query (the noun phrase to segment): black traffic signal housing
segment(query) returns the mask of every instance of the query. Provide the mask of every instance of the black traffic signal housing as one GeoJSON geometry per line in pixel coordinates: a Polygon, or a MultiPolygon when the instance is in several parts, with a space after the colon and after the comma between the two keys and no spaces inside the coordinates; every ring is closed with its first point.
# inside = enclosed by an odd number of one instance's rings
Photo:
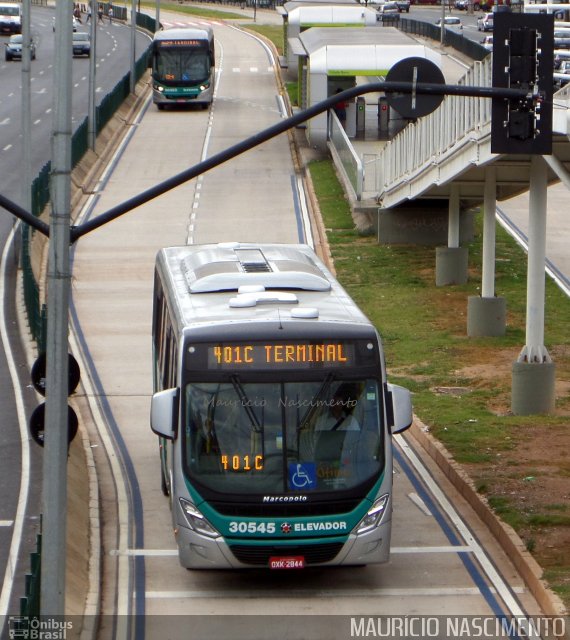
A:
{"type": "Polygon", "coordinates": [[[554,16],[545,14],[527,14],[499,13],[494,16],[493,37],[493,87],[525,90],[525,97],[509,98],[492,98],[492,115],[491,148],[492,153],[552,154],[552,108],[554,53],[554,16]]]}
{"type": "MultiPolygon", "coordinates": [[[[44,447],[45,407],[45,402],[37,406],[31,415],[29,421],[29,428],[32,439],[40,446],[44,447]]],[[[39,355],[32,367],[31,376],[33,386],[40,395],[45,396],[46,391],[47,360],[45,351],[39,355]]],[[[80,367],[76,360],[72,354],[68,354],[68,395],[73,394],[77,387],[80,381],[80,367]]],[[[78,418],[73,408],[68,405],[68,445],[73,440],[77,433],[78,429],[78,418]]]]}

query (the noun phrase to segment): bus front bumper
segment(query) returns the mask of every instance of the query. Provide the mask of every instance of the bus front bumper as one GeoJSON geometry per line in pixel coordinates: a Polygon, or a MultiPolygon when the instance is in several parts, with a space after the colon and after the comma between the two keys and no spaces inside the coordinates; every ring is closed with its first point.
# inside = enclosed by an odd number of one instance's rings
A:
{"type": "MultiPolygon", "coordinates": [[[[177,537],[180,564],[187,569],[220,569],[269,568],[269,557],[276,556],[298,555],[297,549],[309,540],[291,540],[292,545],[290,553],[280,540],[267,540],[267,561],[243,562],[238,559],[227,542],[223,537],[211,538],[198,534],[192,530],[182,526],[178,528],[177,537]]],[[[323,562],[313,563],[308,562],[307,566],[327,566],[380,564],[389,561],[391,529],[391,522],[389,521],[362,535],[351,534],[335,556],[331,559],[323,562]]],[[[247,546],[248,539],[239,540],[240,547],[247,546]]],[[[322,539],[323,544],[327,544],[326,539],[322,539]]],[[[263,557],[262,553],[258,556],[263,557]]]]}

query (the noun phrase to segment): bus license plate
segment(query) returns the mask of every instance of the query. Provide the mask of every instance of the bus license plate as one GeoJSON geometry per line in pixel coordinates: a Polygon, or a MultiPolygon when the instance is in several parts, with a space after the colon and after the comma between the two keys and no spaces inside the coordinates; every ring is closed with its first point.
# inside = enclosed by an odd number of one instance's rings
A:
{"type": "Polygon", "coordinates": [[[269,557],[269,565],[270,569],[301,569],[305,568],[305,560],[303,556],[290,556],[286,557],[269,557]]]}

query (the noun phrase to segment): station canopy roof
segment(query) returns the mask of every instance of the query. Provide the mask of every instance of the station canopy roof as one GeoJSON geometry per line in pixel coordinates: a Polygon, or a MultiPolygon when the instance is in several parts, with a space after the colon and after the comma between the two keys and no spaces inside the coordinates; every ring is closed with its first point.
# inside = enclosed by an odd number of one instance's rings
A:
{"type": "Polygon", "coordinates": [[[352,2],[345,0],[292,0],[292,1],[284,3],[283,6],[276,7],[278,13],[282,15],[287,15],[294,9],[298,7],[318,6],[327,5],[341,5],[353,7],[358,5],[358,3],[352,2]]]}
{"type": "Polygon", "coordinates": [[[375,25],[376,21],[376,11],[372,9],[358,5],[333,5],[313,6],[301,5],[288,12],[288,21],[289,25],[298,25],[301,27],[322,26],[347,25],[375,25]]]}
{"type": "MultiPolygon", "coordinates": [[[[441,58],[440,54],[393,27],[373,27],[364,29],[344,28],[311,28],[301,33],[298,38],[304,54],[310,57],[310,73],[322,73],[327,75],[348,76],[384,76],[394,64],[405,58],[412,57],[423,57],[441,67],[441,58]]],[[[298,46],[294,48],[300,50],[298,46]]]]}

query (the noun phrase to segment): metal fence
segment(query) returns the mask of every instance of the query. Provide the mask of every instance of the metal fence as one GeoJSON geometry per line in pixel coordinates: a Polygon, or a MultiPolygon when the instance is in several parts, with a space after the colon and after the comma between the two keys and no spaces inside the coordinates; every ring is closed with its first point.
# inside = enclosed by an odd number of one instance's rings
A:
{"type": "MultiPolygon", "coordinates": [[[[491,53],[480,44],[448,29],[444,29],[444,37],[443,44],[447,45],[466,55],[476,61],[481,61],[491,53]]],[[[441,41],[441,28],[434,24],[412,19],[400,19],[397,25],[399,30],[408,33],[421,36],[436,41],[441,41]]]]}
{"type": "MultiPolygon", "coordinates": [[[[25,305],[30,331],[40,353],[45,350],[45,342],[47,318],[46,306],[41,301],[40,288],[33,272],[31,258],[31,243],[34,231],[27,225],[22,223],[22,260],[21,264],[22,268],[25,305]]],[[[96,109],[95,118],[96,135],[98,135],[130,94],[130,71],[117,84],[110,93],[106,95],[96,109]]],[[[51,162],[47,162],[33,181],[31,187],[31,211],[33,215],[40,216],[50,201],[50,188],[51,162]]],[[[77,166],[89,148],[88,139],[88,121],[86,117],[73,134],[71,142],[72,167],[77,166]]],[[[139,81],[147,69],[150,50],[150,45],[135,63],[135,82],[139,81]]],[[[153,18],[152,25],[156,24],[153,18]]]]}

